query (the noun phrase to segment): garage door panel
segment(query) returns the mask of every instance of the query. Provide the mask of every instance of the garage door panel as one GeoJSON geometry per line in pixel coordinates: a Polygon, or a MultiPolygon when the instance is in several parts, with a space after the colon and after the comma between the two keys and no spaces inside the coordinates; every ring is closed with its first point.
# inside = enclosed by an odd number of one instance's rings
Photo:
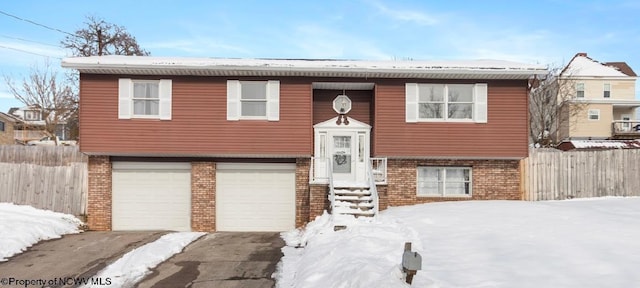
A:
{"type": "MultiPolygon", "coordinates": [[[[190,231],[190,189],[190,169],[171,169],[171,163],[155,163],[148,168],[146,163],[128,166],[114,161],[112,192],[113,202],[112,212],[113,230],[163,230],[190,231]],[[132,166],[136,169],[126,169],[132,166]]],[[[189,167],[182,163],[178,163],[184,167],[189,167]]]]}
{"type": "Polygon", "coordinates": [[[216,180],[216,217],[217,229],[221,231],[284,231],[294,228],[295,224],[295,164],[266,164],[271,166],[261,169],[254,169],[253,166],[259,166],[264,164],[233,164],[231,169],[225,169],[222,165],[217,169],[216,180]]]}

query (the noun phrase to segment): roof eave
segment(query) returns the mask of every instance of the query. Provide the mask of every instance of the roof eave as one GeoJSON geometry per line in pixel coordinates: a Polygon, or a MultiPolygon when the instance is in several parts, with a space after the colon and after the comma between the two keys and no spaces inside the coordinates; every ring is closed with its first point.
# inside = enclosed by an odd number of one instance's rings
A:
{"type": "Polygon", "coordinates": [[[325,77],[370,78],[447,78],[470,79],[527,79],[535,75],[546,75],[548,71],[544,69],[506,69],[502,68],[456,69],[388,69],[336,67],[321,68],[315,67],[267,67],[245,66],[207,66],[199,67],[176,65],[116,65],[112,64],[106,65],[97,64],[69,63],[62,62],[62,67],[76,69],[82,73],[95,74],[164,75],[186,75],[209,76],[292,76],[325,77]]]}

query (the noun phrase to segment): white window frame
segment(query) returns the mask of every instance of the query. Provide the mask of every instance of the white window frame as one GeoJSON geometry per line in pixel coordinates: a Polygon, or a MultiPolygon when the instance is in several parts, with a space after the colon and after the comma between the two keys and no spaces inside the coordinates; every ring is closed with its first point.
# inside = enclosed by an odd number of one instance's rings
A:
{"type": "Polygon", "coordinates": [[[593,121],[599,121],[600,119],[600,109],[588,109],[588,120],[593,121]],[[596,119],[592,119],[591,116],[596,116],[596,119]]]}
{"type": "Polygon", "coordinates": [[[603,98],[611,98],[611,84],[609,83],[604,83],[603,86],[603,98]]]}
{"type": "Polygon", "coordinates": [[[171,120],[172,116],[172,79],[166,79],[153,80],[143,79],[139,79],[119,78],[118,105],[118,119],[148,119],[171,120]],[[134,83],[158,83],[158,96],[159,106],[157,115],[135,114],[134,104],[134,100],[143,100],[156,99],[154,98],[134,98],[134,83]]]}
{"type": "Polygon", "coordinates": [[[488,91],[488,85],[484,83],[406,83],[405,88],[405,120],[407,123],[424,122],[450,122],[473,123],[487,123],[488,113],[487,105],[488,91]],[[472,102],[449,102],[449,85],[469,85],[472,89],[472,102]],[[424,89],[429,85],[443,85],[443,102],[426,102],[420,101],[420,88],[424,89]],[[443,106],[442,118],[420,118],[420,105],[426,103],[441,103],[443,106]],[[471,113],[471,117],[466,119],[449,118],[449,104],[471,104],[472,108],[471,113]]]}
{"type": "MultiPolygon", "coordinates": [[[[419,197],[447,197],[452,198],[456,197],[463,198],[471,198],[473,194],[473,171],[472,167],[458,166],[418,166],[416,173],[416,195],[419,197]],[[469,170],[468,190],[469,188],[468,194],[452,194],[450,195],[446,194],[446,171],[449,170],[469,170]],[[420,178],[421,170],[425,170],[428,169],[437,169],[442,171],[442,193],[435,193],[421,192],[420,185],[421,183],[420,178]]],[[[467,181],[462,182],[467,184],[467,181]]]]}
{"type": "Polygon", "coordinates": [[[24,119],[28,121],[38,121],[42,120],[41,117],[41,112],[36,110],[25,110],[24,113],[24,119]]]}
{"type": "Polygon", "coordinates": [[[132,108],[131,112],[132,118],[148,118],[155,119],[159,118],[160,114],[160,80],[132,80],[131,83],[132,90],[131,94],[132,108]],[[135,84],[156,84],[158,87],[158,92],[155,98],[135,98],[135,84]],[[150,101],[158,101],[158,114],[135,114],[135,100],[150,101]]]}
{"type": "Polygon", "coordinates": [[[232,80],[227,80],[227,121],[250,120],[258,120],[279,121],[280,82],[276,80],[258,81],[232,80]],[[266,91],[265,90],[266,97],[264,100],[260,99],[242,99],[242,83],[257,82],[266,83],[265,87],[266,91]],[[266,115],[262,116],[242,116],[242,102],[266,102],[266,115]]]}
{"type": "Polygon", "coordinates": [[[580,82],[576,83],[576,98],[585,98],[585,84],[583,82],[580,82]],[[581,92],[583,93],[580,93],[581,92]]]}
{"type": "Polygon", "coordinates": [[[239,112],[241,120],[267,120],[268,108],[268,81],[240,81],[240,88],[239,103],[240,107],[239,112]],[[242,91],[243,85],[250,83],[260,83],[264,84],[264,95],[265,95],[264,99],[243,99],[242,96],[243,95],[242,91]],[[265,111],[264,115],[252,116],[248,116],[243,115],[242,108],[242,103],[247,103],[249,102],[260,103],[264,103],[265,111]]]}

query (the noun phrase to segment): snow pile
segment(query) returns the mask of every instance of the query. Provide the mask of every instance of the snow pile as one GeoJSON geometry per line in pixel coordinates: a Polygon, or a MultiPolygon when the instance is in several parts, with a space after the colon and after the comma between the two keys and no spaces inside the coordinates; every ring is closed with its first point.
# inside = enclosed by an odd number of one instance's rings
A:
{"type": "Polygon", "coordinates": [[[599,198],[573,200],[534,202],[512,201],[471,201],[436,203],[391,208],[382,212],[375,223],[351,223],[346,230],[333,232],[329,215],[324,215],[308,225],[305,231],[296,230],[282,234],[289,246],[283,249],[284,256],[276,276],[278,287],[410,287],[402,281],[400,266],[404,241],[413,241],[413,249],[423,256],[422,270],[415,276],[411,287],[517,287],[521,288],[558,287],[570,288],[637,287],[640,282],[640,198],[599,198]],[[304,248],[293,247],[306,244],[304,248]]]}
{"type": "MultiPolygon", "coordinates": [[[[175,254],[180,252],[189,244],[205,234],[200,232],[178,232],[164,235],[157,240],[135,249],[125,254],[119,259],[98,273],[95,278],[110,278],[113,287],[132,287],[151,271],[150,270],[166,260],[175,254]]],[[[95,287],[93,286],[83,286],[86,287],[95,287]]]]}
{"type": "Polygon", "coordinates": [[[65,234],[78,233],[80,232],[79,226],[83,224],[80,220],[71,215],[44,210],[37,209],[30,206],[22,205],[16,205],[9,203],[0,203],[0,262],[7,261],[9,257],[22,252],[39,241],[58,238],[65,234]]]}
{"type": "Polygon", "coordinates": [[[331,217],[326,213],[312,222],[303,230],[295,230],[281,234],[287,245],[283,249],[284,255],[276,273],[277,287],[304,287],[308,288],[343,287],[406,287],[401,270],[401,261],[405,242],[413,242],[414,250],[421,247],[416,233],[393,220],[387,219],[380,219],[373,222],[358,221],[354,220],[348,224],[346,230],[334,231],[331,217]]]}

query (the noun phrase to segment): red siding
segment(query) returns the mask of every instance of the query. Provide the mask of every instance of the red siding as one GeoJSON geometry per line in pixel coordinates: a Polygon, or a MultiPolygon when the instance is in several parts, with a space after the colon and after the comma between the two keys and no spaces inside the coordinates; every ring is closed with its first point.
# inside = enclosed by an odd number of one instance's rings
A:
{"type": "MultiPolygon", "coordinates": [[[[339,95],[343,94],[343,91],[341,90],[313,90],[313,125],[327,120],[337,116],[338,114],[333,109],[333,100],[339,95]]],[[[371,104],[373,96],[373,91],[369,90],[348,90],[344,92],[352,102],[352,110],[347,114],[348,118],[352,118],[371,125],[371,104]]]]}
{"type": "MultiPolygon", "coordinates": [[[[145,154],[240,155],[268,156],[273,155],[311,155],[313,150],[312,125],[337,116],[331,107],[331,101],[343,91],[333,90],[313,90],[311,83],[315,81],[355,81],[350,79],[281,78],[280,121],[226,121],[226,78],[185,76],[173,77],[173,89],[172,120],[167,121],[139,119],[117,120],[118,75],[102,75],[82,74],[81,79],[80,125],[81,151],[89,153],[124,154],[140,155],[145,154]]],[[[526,81],[488,81],[488,124],[464,123],[405,123],[405,82],[429,82],[424,80],[386,79],[366,79],[376,85],[375,91],[363,91],[351,90],[346,93],[354,102],[350,117],[372,125],[372,155],[392,157],[450,157],[507,158],[526,157],[528,149],[526,81]]],[[[448,81],[432,80],[430,82],[471,83],[476,81],[448,81]]],[[[266,80],[253,78],[248,80],[266,80]]]]}
{"type": "MultiPolygon", "coordinates": [[[[203,155],[214,154],[289,155],[310,155],[312,150],[311,84],[296,80],[281,80],[280,121],[272,122],[260,120],[226,121],[226,78],[214,77],[173,77],[172,110],[172,120],[166,121],[142,119],[119,120],[117,115],[118,111],[118,76],[83,74],[81,78],[80,126],[81,150],[88,153],[130,154],[141,153],[190,154],[203,155]]],[[[134,76],[130,78],[139,79],[144,77],[134,76]]]]}
{"type": "MultiPolygon", "coordinates": [[[[526,157],[528,150],[527,94],[526,87],[526,81],[488,81],[488,124],[466,123],[405,123],[405,81],[388,81],[380,82],[376,85],[374,137],[373,156],[403,157],[466,157],[499,158],[526,157]]],[[[426,82],[424,81],[408,81],[412,82],[426,82]]],[[[459,80],[455,83],[464,83],[459,80]]]]}

